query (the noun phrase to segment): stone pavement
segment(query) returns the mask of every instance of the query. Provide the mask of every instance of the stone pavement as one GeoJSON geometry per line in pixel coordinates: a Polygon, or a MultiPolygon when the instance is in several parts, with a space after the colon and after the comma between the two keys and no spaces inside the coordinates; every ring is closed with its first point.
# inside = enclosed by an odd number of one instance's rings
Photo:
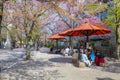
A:
{"type": "Polygon", "coordinates": [[[31,55],[33,60],[28,61],[24,61],[23,59],[24,55],[24,49],[16,49],[12,51],[2,50],[0,50],[0,60],[2,63],[0,63],[1,64],[2,64],[2,68],[5,67],[3,68],[7,67],[7,69],[2,70],[0,74],[0,80],[120,80],[120,73],[115,73],[103,71],[91,68],[85,67],[87,68],[78,68],[73,65],[72,66],[71,60],[71,56],[65,57],[61,55],[52,54],[48,54],[49,49],[47,48],[41,48],[40,51],[32,51],[31,55]]]}

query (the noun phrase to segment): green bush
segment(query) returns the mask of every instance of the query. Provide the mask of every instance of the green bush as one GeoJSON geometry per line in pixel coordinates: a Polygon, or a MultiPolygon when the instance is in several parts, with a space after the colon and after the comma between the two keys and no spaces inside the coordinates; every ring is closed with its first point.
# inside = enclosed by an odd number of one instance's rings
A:
{"type": "Polygon", "coordinates": [[[51,42],[47,42],[46,44],[46,48],[47,46],[48,48],[52,47],[52,43],[51,42]]]}

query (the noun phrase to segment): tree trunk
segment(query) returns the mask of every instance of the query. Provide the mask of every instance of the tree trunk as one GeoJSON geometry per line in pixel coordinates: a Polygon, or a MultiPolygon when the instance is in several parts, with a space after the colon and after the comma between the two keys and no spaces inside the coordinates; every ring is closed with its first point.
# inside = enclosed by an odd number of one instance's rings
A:
{"type": "Polygon", "coordinates": [[[40,43],[40,38],[41,37],[37,36],[37,49],[35,50],[39,51],[39,45],[40,47],[39,41],[40,43]]]}
{"type": "Polygon", "coordinates": [[[118,24],[116,27],[116,34],[115,32],[116,36],[116,53],[117,59],[120,59],[120,44],[119,37],[120,39],[119,35],[120,37],[119,32],[120,28],[118,24]]]}
{"type": "MultiPolygon", "coordinates": [[[[2,24],[2,13],[0,15],[0,38],[1,39],[2,39],[1,33],[2,29],[1,22],[2,24]]],[[[3,12],[3,1],[0,5],[1,9],[0,7],[0,11],[3,12]]],[[[0,49],[2,46],[1,45],[1,41],[2,40],[0,40],[0,49]]]]}
{"type": "Polygon", "coordinates": [[[117,59],[120,59],[120,45],[118,43],[116,51],[117,53],[117,59]]]}
{"type": "Polygon", "coordinates": [[[39,46],[38,42],[35,42],[35,50],[38,51],[39,51],[39,46]]]}
{"type": "Polygon", "coordinates": [[[36,51],[39,51],[39,41],[37,41],[37,46],[36,51]]]}
{"type": "Polygon", "coordinates": [[[10,33],[10,39],[11,37],[10,44],[10,50],[13,50],[13,38],[10,33]]]}
{"type": "Polygon", "coordinates": [[[119,33],[120,29],[120,26],[118,24],[117,29],[117,39],[116,37],[117,41],[116,39],[117,43],[117,51],[116,49],[117,54],[117,58],[120,59],[120,38],[119,40],[120,36],[120,31],[119,33]]]}
{"type": "Polygon", "coordinates": [[[39,51],[39,36],[37,35],[34,39],[35,46],[35,50],[38,51],[39,51]]]}
{"type": "Polygon", "coordinates": [[[27,36],[26,45],[26,58],[24,59],[29,60],[31,59],[30,52],[30,43],[29,45],[30,40],[27,36]]]}

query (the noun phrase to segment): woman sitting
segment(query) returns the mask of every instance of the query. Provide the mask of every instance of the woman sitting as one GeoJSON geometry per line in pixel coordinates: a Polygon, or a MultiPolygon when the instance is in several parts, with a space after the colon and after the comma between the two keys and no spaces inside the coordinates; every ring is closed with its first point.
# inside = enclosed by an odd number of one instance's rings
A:
{"type": "Polygon", "coordinates": [[[104,57],[106,57],[101,53],[100,52],[99,50],[98,50],[96,55],[95,62],[97,66],[103,66],[101,65],[105,63],[104,57]]]}
{"type": "Polygon", "coordinates": [[[90,60],[91,64],[95,61],[95,53],[93,49],[94,48],[90,48],[88,54],[89,52],[88,56],[89,60],[90,60]]]}
{"type": "Polygon", "coordinates": [[[83,62],[88,66],[92,65],[91,64],[89,60],[88,61],[87,53],[87,49],[85,49],[83,53],[82,55],[81,53],[81,61],[83,62]]]}

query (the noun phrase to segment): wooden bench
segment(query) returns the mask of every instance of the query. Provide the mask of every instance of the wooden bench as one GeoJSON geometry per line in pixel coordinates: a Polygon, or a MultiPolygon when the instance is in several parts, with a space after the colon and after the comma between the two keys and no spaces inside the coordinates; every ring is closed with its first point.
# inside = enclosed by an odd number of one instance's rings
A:
{"type": "Polygon", "coordinates": [[[78,60],[78,54],[73,54],[72,57],[72,63],[77,67],[82,67],[80,68],[86,67],[86,64],[85,63],[78,60]]]}
{"type": "Polygon", "coordinates": [[[78,61],[77,62],[75,66],[78,67],[82,68],[86,67],[86,64],[84,62],[78,61]]]}
{"type": "Polygon", "coordinates": [[[78,59],[78,54],[74,53],[72,56],[72,63],[75,64],[77,63],[78,59]]]}
{"type": "Polygon", "coordinates": [[[66,54],[65,52],[64,56],[68,56],[67,52],[66,54]]]}

